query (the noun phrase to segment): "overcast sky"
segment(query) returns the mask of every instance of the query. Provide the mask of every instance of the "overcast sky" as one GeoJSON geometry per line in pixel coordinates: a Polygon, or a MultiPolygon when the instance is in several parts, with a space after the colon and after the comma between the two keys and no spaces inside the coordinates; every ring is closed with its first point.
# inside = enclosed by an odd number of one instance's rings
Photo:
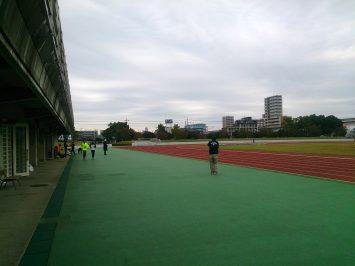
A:
{"type": "Polygon", "coordinates": [[[107,0],[103,1],[59,0],[61,20],[71,91],[76,129],[105,129],[109,122],[129,120],[130,127],[140,131],[146,127],[152,131],[167,118],[171,118],[182,127],[187,118],[192,122],[205,122],[211,131],[221,128],[223,115],[233,115],[236,120],[246,116],[261,118],[264,108],[264,97],[282,94],[284,115],[297,116],[315,114],[334,115],[340,118],[355,117],[355,0],[307,0],[303,1],[267,0],[254,1],[220,0],[107,0]]]}

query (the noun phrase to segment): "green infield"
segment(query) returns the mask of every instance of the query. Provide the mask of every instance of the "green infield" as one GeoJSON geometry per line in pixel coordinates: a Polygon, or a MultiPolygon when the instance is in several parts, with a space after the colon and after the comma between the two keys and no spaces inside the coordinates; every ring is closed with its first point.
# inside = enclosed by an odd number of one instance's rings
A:
{"type": "Polygon", "coordinates": [[[214,265],[352,265],[355,260],[353,249],[355,245],[355,185],[301,176],[265,171],[228,165],[219,165],[219,175],[210,175],[208,163],[204,161],[117,149],[110,149],[106,157],[98,150],[97,159],[84,161],[77,155],[72,164],[69,175],[60,216],[51,220],[56,226],[50,251],[48,265],[214,265]]]}
{"type": "Polygon", "coordinates": [[[274,152],[297,153],[307,154],[328,155],[347,156],[351,156],[355,157],[355,142],[325,142],[319,143],[315,142],[307,143],[263,143],[251,144],[229,145],[221,146],[222,149],[234,150],[253,151],[274,152]]]}

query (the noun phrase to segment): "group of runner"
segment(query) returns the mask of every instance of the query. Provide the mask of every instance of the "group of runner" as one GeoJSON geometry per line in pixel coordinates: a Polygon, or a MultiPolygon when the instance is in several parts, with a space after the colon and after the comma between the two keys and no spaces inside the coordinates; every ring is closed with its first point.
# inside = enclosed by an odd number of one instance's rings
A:
{"type": "MultiPolygon", "coordinates": [[[[83,160],[87,160],[86,159],[87,150],[90,149],[91,153],[91,156],[93,160],[95,159],[96,145],[96,144],[93,140],[89,145],[84,139],[80,146],[78,150],[78,153],[82,153],[83,159],[83,160]]],[[[105,155],[107,155],[108,145],[106,139],[105,139],[103,143],[104,156],[105,155]]]]}
{"type": "Polygon", "coordinates": [[[57,143],[54,147],[54,157],[59,158],[57,157],[63,158],[67,156],[68,155],[72,155],[74,153],[75,155],[74,147],[75,145],[73,141],[70,145],[71,148],[72,149],[68,150],[68,145],[66,141],[65,141],[63,145],[63,148],[61,143],[57,143]]]}
{"type": "MultiPolygon", "coordinates": [[[[214,175],[218,174],[217,163],[218,163],[219,143],[216,139],[216,137],[213,137],[211,141],[208,142],[209,151],[209,155],[210,169],[212,175],[214,175]]],[[[78,152],[82,152],[83,160],[85,160],[87,151],[90,147],[91,152],[91,156],[94,161],[95,157],[96,147],[96,142],[92,142],[89,144],[84,140],[81,144],[79,149],[78,152]]],[[[107,143],[106,138],[103,143],[103,147],[104,155],[107,155],[108,144],[107,143]]],[[[72,151],[74,155],[75,154],[74,147],[72,147],[72,151]]]]}

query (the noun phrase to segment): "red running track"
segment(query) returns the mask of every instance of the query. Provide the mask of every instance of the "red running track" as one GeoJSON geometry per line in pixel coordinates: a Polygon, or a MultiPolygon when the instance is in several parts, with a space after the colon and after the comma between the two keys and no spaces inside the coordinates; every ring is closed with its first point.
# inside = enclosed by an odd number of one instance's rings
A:
{"type": "MultiPolygon", "coordinates": [[[[278,171],[306,175],[351,182],[355,182],[355,158],[351,157],[329,156],[306,155],[302,154],[278,153],[259,152],[249,151],[220,150],[219,157],[219,162],[237,165],[278,171]]],[[[124,148],[138,151],[156,153],[167,155],[191,158],[204,160],[208,160],[208,150],[201,146],[195,145],[168,145],[166,146],[134,146],[124,147],[124,148]]]]}

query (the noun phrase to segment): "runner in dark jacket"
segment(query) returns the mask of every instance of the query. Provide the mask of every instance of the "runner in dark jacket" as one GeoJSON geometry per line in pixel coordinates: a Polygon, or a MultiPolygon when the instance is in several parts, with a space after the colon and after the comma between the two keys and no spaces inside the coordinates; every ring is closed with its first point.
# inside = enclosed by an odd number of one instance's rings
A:
{"type": "Polygon", "coordinates": [[[215,137],[213,137],[211,141],[208,142],[209,152],[209,158],[211,174],[216,174],[218,173],[217,170],[218,157],[219,149],[219,144],[215,137]]]}

